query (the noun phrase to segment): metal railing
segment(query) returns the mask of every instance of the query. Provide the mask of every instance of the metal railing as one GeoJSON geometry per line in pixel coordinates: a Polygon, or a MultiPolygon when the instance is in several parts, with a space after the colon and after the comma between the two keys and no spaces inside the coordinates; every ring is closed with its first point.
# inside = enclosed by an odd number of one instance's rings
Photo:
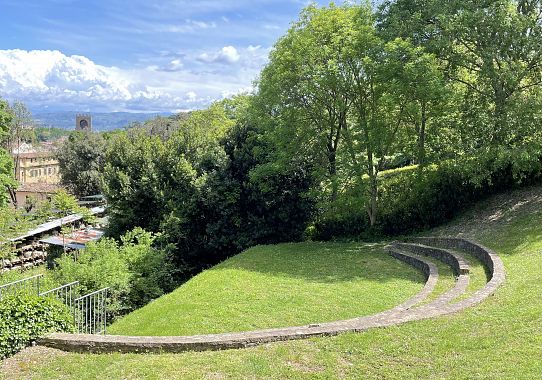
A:
{"type": "Polygon", "coordinates": [[[62,302],[72,310],[74,305],[74,300],[76,296],[75,287],[79,285],[79,281],[76,281],[45,292],[39,294],[39,296],[44,297],[48,296],[50,297],[54,297],[62,302]]]}
{"type": "Polygon", "coordinates": [[[64,303],[70,310],[73,313],[74,325],[77,332],[83,334],[106,334],[107,322],[107,299],[109,288],[105,288],[80,297],[76,298],[77,294],[75,287],[79,285],[78,281],[73,282],[44,292],[40,292],[40,279],[44,276],[40,274],[31,277],[5,284],[0,286],[0,300],[5,296],[22,293],[35,294],[41,297],[53,297],[64,303]]]}
{"type": "Polygon", "coordinates": [[[106,334],[107,320],[107,294],[110,288],[105,288],[75,299],[73,311],[74,319],[74,326],[78,334],[106,334]]]}
{"type": "Polygon", "coordinates": [[[16,281],[9,283],[0,286],[0,300],[4,297],[10,295],[21,293],[31,293],[39,295],[40,293],[40,279],[44,275],[40,274],[38,275],[16,281]]]}

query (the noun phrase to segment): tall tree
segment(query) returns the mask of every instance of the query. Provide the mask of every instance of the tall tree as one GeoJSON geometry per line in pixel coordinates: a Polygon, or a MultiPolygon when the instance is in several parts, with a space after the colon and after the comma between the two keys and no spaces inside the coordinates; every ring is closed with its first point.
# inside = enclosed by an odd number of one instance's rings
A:
{"type": "Polygon", "coordinates": [[[333,5],[328,8],[308,7],[301,13],[300,20],[293,25],[285,36],[278,41],[270,56],[270,62],[262,72],[259,84],[259,97],[264,106],[265,112],[274,119],[270,127],[281,131],[274,134],[276,142],[287,155],[302,154],[310,156],[317,161],[324,162],[328,179],[331,183],[331,199],[336,198],[338,187],[339,158],[338,154],[352,101],[349,93],[343,91],[346,82],[350,80],[343,64],[344,44],[351,39],[354,29],[354,16],[359,8],[347,6],[338,7],[333,5]]]}
{"type": "Polygon", "coordinates": [[[396,79],[387,82],[388,90],[400,95],[404,102],[405,122],[411,126],[415,133],[415,152],[416,162],[420,170],[427,165],[427,149],[426,144],[428,133],[431,137],[437,134],[437,119],[446,113],[451,93],[446,83],[443,73],[435,56],[429,53],[422,47],[415,47],[411,43],[401,39],[397,39],[387,44],[387,53],[389,54],[388,65],[384,66],[386,77],[396,79]]]}
{"type": "Polygon", "coordinates": [[[432,0],[395,0],[386,2],[381,9],[379,26],[382,33],[390,38],[396,36],[411,38],[418,44],[435,53],[445,66],[447,78],[462,86],[464,97],[461,122],[456,125],[463,138],[462,149],[466,151],[467,155],[488,162],[478,167],[513,164],[518,157],[529,156],[536,162],[538,154],[532,150],[531,136],[538,134],[532,123],[519,122],[525,115],[518,113],[520,109],[530,115],[527,119],[537,119],[538,107],[526,108],[538,95],[542,82],[542,5],[540,1],[520,0],[490,0],[486,1],[458,0],[443,2],[432,0]]]}
{"type": "MultiPolygon", "coordinates": [[[[12,201],[16,202],[16,197],[15,199],[11,190],[16,186],[13,174],[13,161],[7,150],[1,147],[0,148],[0,208],[6,205],[10,195],[12,201]]],[[[3,142],[2,146],[6,146],[6,142],[9,138],[9,132],[13,115],[7,102],[0,98],[0,142],[3,142]]]]}
{"type": "Polygon", "coordinates": [[[366,176],[368,179],[366,207],[371,227],[377,223],[379,191],[378,175],[384,169],[388,156],[397,151],[399,138],[406,118],[405,110],[409,99],[403,89],[408,83],[402,83],[396,72],[397,66],[409,64],[408,57],[403,54],[396,54],[398,44],[409,44],[401,41],[395,41],[387,44],[375,34],[372,14],[361,12],[356,17],[356,36],[348,46],[349,53],[344,62],[350,73],[352,80],[344,90],[349,92],[353,102],[352,122],[348,124],[345,136],[350,165],[357,175],[357,181],[363,183],[366,176]]]}
{"type": "Polygon", "coordinates": [[[102,186],[101,181],[101,173],[104,163],[103,161],[106,148],[106,142],[100,133],[96,133],[84,131],[76,131],[71,133],[67,141],[59,147],[56,156],[59,162],[61,177],[61,182],[75,195],[79,197],[98,194],[101,193],[102,186]]]}
{"type": "Polygon", "coordinates": [[[11,107],[11,111],[13,115],[10,127],[8,140],[7,144],[9,152],[13,156],[15,164],[14,170],[16,178],[20,167],[20,153],[21,145],[26,142],[31,142],[35,136],[34,131],[34,123],[31,112],[27,108],[25,104],[20,101],[14,101],[11,107]]]}

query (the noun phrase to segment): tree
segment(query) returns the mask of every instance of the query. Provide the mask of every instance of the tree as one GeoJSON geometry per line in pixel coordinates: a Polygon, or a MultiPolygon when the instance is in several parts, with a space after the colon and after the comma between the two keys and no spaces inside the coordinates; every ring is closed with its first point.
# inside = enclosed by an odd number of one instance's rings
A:
{"type": "Polygon", "coordinates": [[[492,124],[485,137],[490,144],[502,145],[507,143],[510,136],[510,108],[517,97],[542,83],[542,7],[539,1],[524,1],[494,0],[481,4],[475,0],[457,2],[452,15],[443,19],[442,24],[443,34],[446,39],[456,43],[451,44],[446,56],[453,70],[452,79],[460,82],[490,104],[492,124]]]}
{"type": "Polygon", "coordinates": [[[465,163],[481,171],[480,177],[487,177],[492,169],[497,167],[516,166],[516,160],[526,163],[525,157],[530,157],[531,165],[537,165],[539,153],[537,145],[532,143],[532,137],[540,132],[531,122],[524,123],[519,120],[536,120],[539,116],[538,106],[527,108],[526,104],[535,105],[542,81],[542,6],[540,1],[492,0],[488,1],[460,0],[445,2],[430,0],[397,0],[386,2],[381,9],[379,23],[380,31],[389,38],[396,36],[412,38],[415,43],[436,54],[445,68],[446,77],[460,86],[463,97],[457,129],[461,136],[462,145],[455,148],[464,152],[462,156],[470,158],[465,163]]]}
{"type": "Polygon", "coordinates": [[[8,139],[7,142],[7,149],[14,158],[15,164],[14,170],[16,176],[19,170],[20,160],[19,156],[22,143],[31,141],[35,137],[32,114],[27,108],[25,104],[19,101],[14,101],[11,107],[11,111],[13,116],[11,121],[8,139]]]}
{"type": "Polygon", "coordinates": [[[345,58],[345,65],[349,71],[353,82],[343,90],[349,92],[353,102],[352,123],[349,123],[345,136],[351,169],[356,173],[358,182],[363,183],[366,176],[368,180],[366,209],[371,227],[377,223],[379,191],[378,176],[385,166],[388,155],[398,150],[398,139],[406,117],[405,110],[409,100],[404,91],[397,91],[405,85],[397,74],[395,69],[400,65],[408,64],[408,58],[401,54],[396,54],[397,41],[387,44],[377,36],[373,27],[372,15],[366,12],[359,12],[356,18],[357,24],[356,33],[348,47],[348,53],[345,58]]]}
{"type": "Polygon", "coordinates": [[[101,178],[101,174],[106,147],[106,142],[100,133],[76,131],[71,133],[67,141],[61,145],[56,154],[60,168],[62,184],[78,197],[100,194],[102,190],[101,178]]]}
{"type": "Polygon", "coordinates": [[[376,32],[371,7],[346,5],[341,7],[331,5],[328,9],[310,6],[302,13],[301,18],[276,45],[269,64],[262,73],[258,95],[263,109],[271,120],[270,135],[279,152],[288,152],[285,162],[301,155],[310,158],[317,168],[324,163],[332,183],[331,200],[337,197],[339,174],[343,183],[356,182],[365,185],[367,198],[366,207],[371,226],[377,224],[378,174],[385,167],[388,156],[400,150],[399,141],[403,136],[408,113],[417,130],[419,160],[425,161],[425,139],[430,106],[437,102],[436,88],[442,85],[438,78],[438,69],[432,57],[406,41],[398,40],[387,43],[376,32]],[[426,79],[422,70],[431,68],[430,76],[426,79]],[[417,91],[410,91],[413,85],[417,91]]]}
{"type": "Polygon", "coordinates": [[[164,144],[157,136],[149,136],[143,129],[131,129],[111,137],[104,158],[103,183],[103,193],[108,203],[109,227],[109,233],[113,236],[117,237],[136,227],[141,227],[149,231],[158,232],[166,201],[163,196],[162,189],[162,183],[158,167],[164,153],[164,144]]]}
{"type": "Polygon", "coordinates": [[[413,127],[416,137],[415,143],[416,147],[415,152],[416,162],[421,171],[427,164],[426,140],[431,128],[431,135],[437,135],[436,128],[438,124],[434,121],[447,112],[447,108],[450,104],[449,99],[451,92],[447,87],[444,75],[435,56],[427,52],[421,47],[415,47],[409,42],[398,38],[387,44],[387,51],[391,58],[388,61],[389,65],[385,66],[387,77],[397,79],[393,81],[387,81],[388,91],[398,94],[405,100],[405,121],[413,127]]]}
{"type": "MultiPolygon", "coordinates": [[[[7,150],[0,147],[0,207],[4,207],[9,199],[8,193],[12,195],[12,201],[15,200],[10,189],[13,189],[16,185],[13,174],[13,162],[7,150]]],[[[13,116],[10,110],[8,103],[0,98],[0,141],[5,144],[9,137],[9,131],[13,116]]]]}
{"type": "Polygon", "coordinates": [[[352,103],[349,93],[343,90],[351,79],[343,64],[344,43],[352,39],[352,35],[356,28],[354,24],[354,14],[360,10],[356,7],[345,6],[337,7],[332,5],[328,8],[321,8],[310,6],[304,9],[299,19],[276,44],[270,56],[270,63],[263,69],[258,86],[258,95],[262,105],[263,111],[271,122],[270,128],[277,132],[272,134],[279,147],[278,151],[286,156],[284,166],[289,165],[288,159],[293,155],[303,155],[311,157],[315,161],[324,163],[328,180],[331,182],[331,199],[335,199],[338,191],[339,152],[347,119],[352,103]]]}

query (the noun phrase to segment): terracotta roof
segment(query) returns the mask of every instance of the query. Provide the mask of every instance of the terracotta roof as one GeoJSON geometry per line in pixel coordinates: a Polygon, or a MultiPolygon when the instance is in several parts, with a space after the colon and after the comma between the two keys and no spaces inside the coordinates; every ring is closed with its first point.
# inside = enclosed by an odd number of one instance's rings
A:
{"type": "Polygon", "coordinates": [[[49,194],[54,193],[59,190],[63,188],[62,186],[57,184],[35,183],[24,183],[15,191],[20,192],[26,192],[41,193],[45,193],[49,194]]]}

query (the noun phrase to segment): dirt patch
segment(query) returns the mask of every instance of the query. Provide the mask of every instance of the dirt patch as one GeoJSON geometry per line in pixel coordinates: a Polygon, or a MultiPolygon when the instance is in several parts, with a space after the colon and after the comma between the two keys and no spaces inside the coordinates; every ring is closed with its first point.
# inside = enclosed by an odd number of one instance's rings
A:
{"type": "Polygon", "coordinates": [[[51,361],[56,357],[68,355],[68,353],[58,350],[40,346],[35,346],[33,347],[28,347],[14,356],[4,360],[0,364],[0,379],[6,380],[19,379],[27,379],[28,368],[36,368],[51,361]]]}
{"type": "Polygon", "coordinates": [[[542,186],[534,186],[497,195],[479,203],[474,207],[462,214],[452,222],[436,229],[432,234],[443,236],[459,236],[463,235],[480,239],[484,238],[490,231],[494,231],[500,227],[504,227],[510,224],[517,215],[528,214],[528,213],[539,214],[542,207],[542,186]]]}

